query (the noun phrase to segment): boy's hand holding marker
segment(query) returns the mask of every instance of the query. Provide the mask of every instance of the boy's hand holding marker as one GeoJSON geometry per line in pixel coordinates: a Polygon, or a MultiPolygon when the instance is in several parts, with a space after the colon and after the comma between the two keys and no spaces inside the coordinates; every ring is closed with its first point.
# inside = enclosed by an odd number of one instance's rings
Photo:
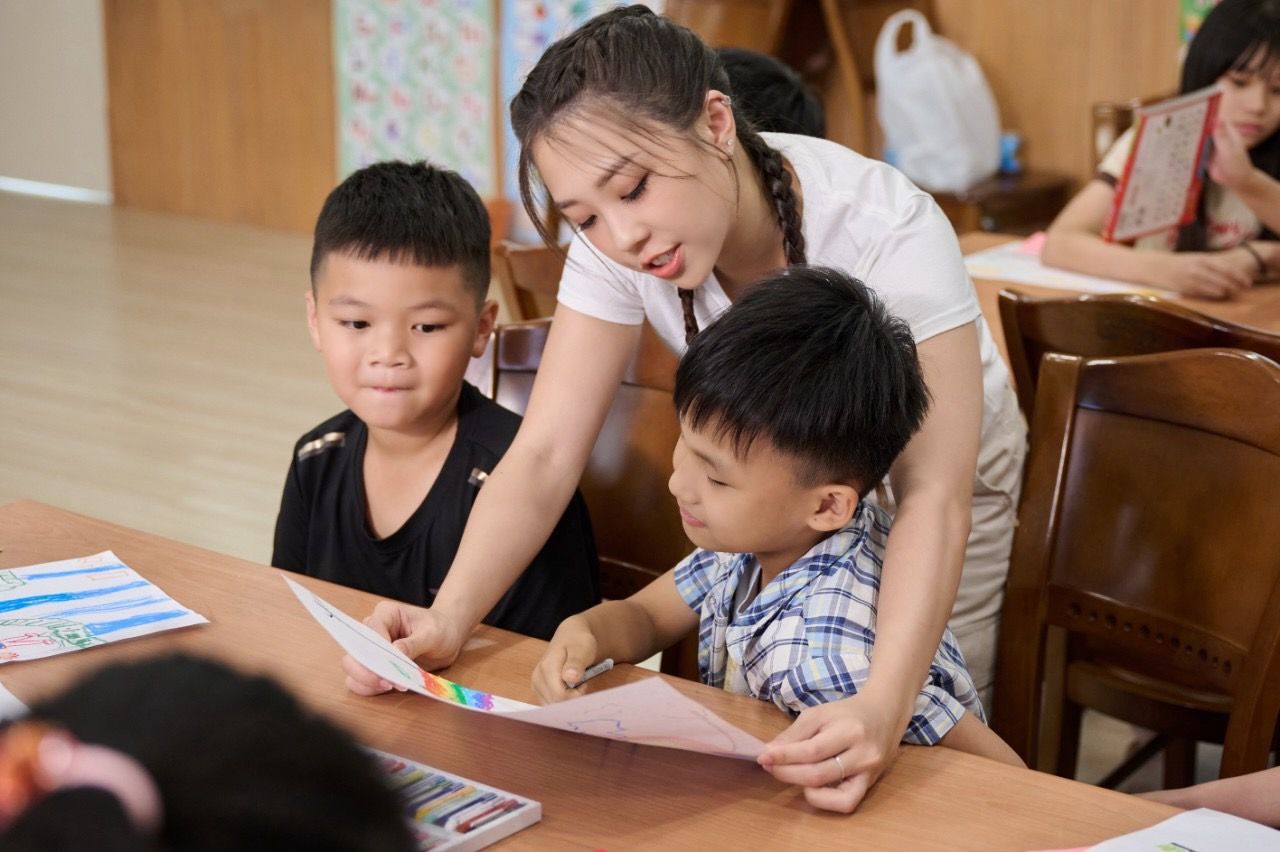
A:
{"type": "Polygon", "coordinates": [[[591,665],[597,659],[598,647],[596,638],[582,618],[575,616],[563,621],[552,638],[546,651],[534,670],[532,676],[532,686],[539,699],[545,704],[561,701],[576,696],[576,690],[592,677],[607,670],[591,665]]]}

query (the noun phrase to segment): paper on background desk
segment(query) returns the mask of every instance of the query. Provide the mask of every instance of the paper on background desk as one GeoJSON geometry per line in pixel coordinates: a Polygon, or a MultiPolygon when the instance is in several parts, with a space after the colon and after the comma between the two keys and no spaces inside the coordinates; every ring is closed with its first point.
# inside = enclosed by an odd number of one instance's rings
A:
{"type": "Polygon", "coordinates": [[[523,722],[637,744],[652,745],[753,760],[763,748],[763,743],[677,691],[658,676],[541,707],[468,688],[425,671],[375,632],[287,577],[283,578],[307,610],[352,657],[385,680],[405,689],[474,711],[490,713],[523,722]]]}
{"type": "Polygon", "coordinates": [[[1280,848],[1280,832],[1263,825],[1210,809],[1201,808],[1184,812],[1147,828],[1105,841],[1093,846],[1055,852],[1184,852],[1238,852],[1243,849],[1252,852],[1277,852],[1280,848]]]}
{"type": "Polygon", "coordinates": [[[1040,261],[1040,253],[1045,237],[1044,232],[1038,232],[1025,240],[1008,242],[964,257],[966,269],[972,278],[1020,283],[1075,292],[1139,294],[1176,298],[1172,292],[1144,287],[1135,283],[1086,275],[1046,266],[1040,261]]]}
{"type": "Polygon", "coordinates": [[[0,570],[0,663],[37,659],[175,628],[208,622],[204,617],[179,604],[124,563],[109,550],[91,556],[0,570]]]}
{"type": "Polygon", "coordinates": [[[0,683],[0,722],[14,720],[25,716],[29,709],[26,704],[16,697],[0,683]]]}

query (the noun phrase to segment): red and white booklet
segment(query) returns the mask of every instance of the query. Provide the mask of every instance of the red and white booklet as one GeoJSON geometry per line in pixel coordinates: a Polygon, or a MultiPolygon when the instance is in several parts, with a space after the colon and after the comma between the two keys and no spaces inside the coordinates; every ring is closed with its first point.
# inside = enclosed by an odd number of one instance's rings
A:
{"type": "Polygon", "coordinates": [[[1215,86],[1139,109],[1136,114],[1134,141],[1115,191],[1111,209],[1102,231],[1103,239],[1113,242],[1127,242],[1143,236],[1187,224],[1193,220],[1206,173],[1221,91],[1215,86]]]}

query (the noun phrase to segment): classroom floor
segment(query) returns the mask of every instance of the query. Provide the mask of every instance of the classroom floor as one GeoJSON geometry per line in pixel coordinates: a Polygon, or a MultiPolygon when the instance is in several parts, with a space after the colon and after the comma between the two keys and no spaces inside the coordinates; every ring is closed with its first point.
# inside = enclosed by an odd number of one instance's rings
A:
{"type": "MultiPolygon", "coordinates": [[[[258,562],[267,563],[282,481],[296,437],[340,409],[306,333],[304,305],[311,238],[305,235],[0,192],[0,503],[29,498],[258,562]]],[[[1095,782],[1134,745],[1132,728],[1103,716],[1086,715],[1079,778],[1095,782]]],[[[1158,759],[1131,779],[1125,790],[1155,789],[1160,782],[1158,759]]],[[[1218,749],[1201,746],[1198,777],[1216,776],[1218,749]]]]}

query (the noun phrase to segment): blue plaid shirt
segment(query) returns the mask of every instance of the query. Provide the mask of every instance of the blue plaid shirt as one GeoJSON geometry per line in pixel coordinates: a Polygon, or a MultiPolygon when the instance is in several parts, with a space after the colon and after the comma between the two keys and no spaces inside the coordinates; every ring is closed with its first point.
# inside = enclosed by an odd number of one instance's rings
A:
{"type": "MultiPolygon", "coordinates": [[[[757,565],[754,555],[696,550],[676,567],[674,577],[677,589],[689,606],[700,613],[699,661],[702,678],[708,685],[724,687],[727,670],[745,682],[748,693],[791,713],[853,695],[867,682],[875,639],[876,607],[883,554],[891,520],[882,509],[863,501],[847,526],[824,540],[773,579],[749,604],[734,612],[734,603],[739,584],[755,578],[757,565]]],[[[973,682],[950,630],[946,629],[902,740],[911,744],[936,745],[967,709],[986,722],[973,682]]]]}

